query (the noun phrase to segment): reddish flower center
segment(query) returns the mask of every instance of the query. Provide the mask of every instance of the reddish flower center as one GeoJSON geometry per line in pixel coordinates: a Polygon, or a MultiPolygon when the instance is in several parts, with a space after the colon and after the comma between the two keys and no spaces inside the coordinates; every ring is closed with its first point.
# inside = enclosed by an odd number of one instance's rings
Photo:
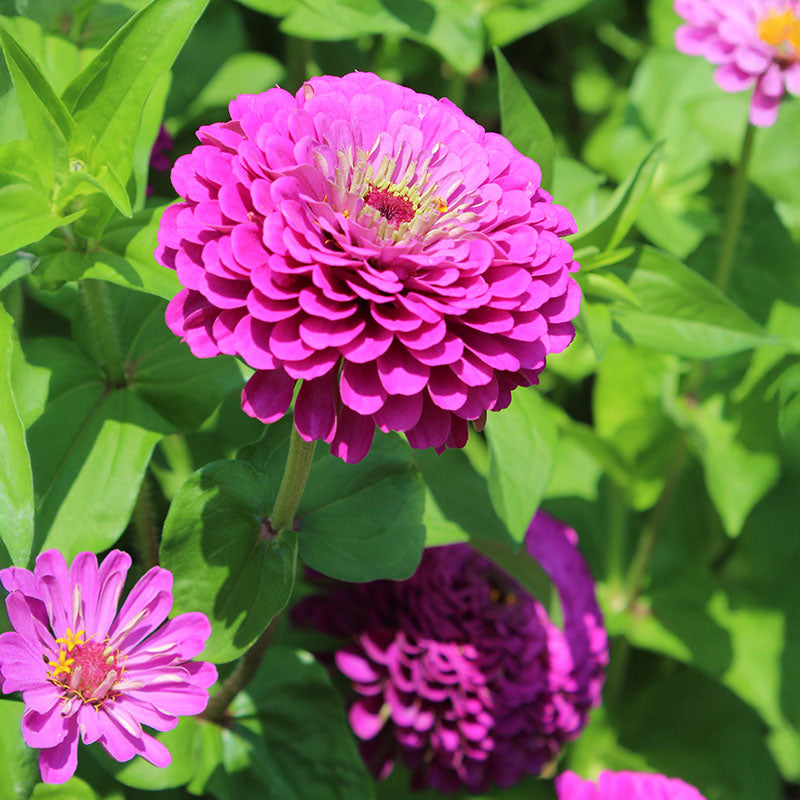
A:
{"type": "Polygon", "coordinates": [[[74,634],[68,630],[66,638],[56,640],[62,645],[56,661],[47,661],[53,669],[49,676],[54,683],[77,695],[86,702],[99,703],[107,697],[122,672],[122,668],[118,663],[119,652],[115,650],[109,650],[104,644],[91,640],[83,641],[83,630],[74,634]]]}
{"type": "Polygon", "coordinates": [[[371,187],[364,199],[366,204],[376,209],[387,221],[397,224],[413,220],[416,213],[416,208],[413,202],[407,197],[396,193],[386,188],[379,188],[371,187]]]}

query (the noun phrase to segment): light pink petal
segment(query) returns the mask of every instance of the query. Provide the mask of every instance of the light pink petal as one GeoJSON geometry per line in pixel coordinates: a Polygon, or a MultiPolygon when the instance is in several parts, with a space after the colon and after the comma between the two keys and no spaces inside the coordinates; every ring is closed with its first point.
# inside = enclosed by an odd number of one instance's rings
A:
{"type": "Polygon", "coordinates": [[[77,723],[82,742],[87,745],[98,741],[102,735],[102,728],[99,721],[100,712],[92,704],[82,704],[77,713],[77,723]]]}
{"type": "Polygon", "coordinates": [[[55,746],[65,739],[70,729],[75,724],[71,717],[62,717],[59,707],[53,707],[49,712],[41,713],[29,708],[25,711],[22,717],[22,732],[23,738],[28,746],[36,748],[50,748],[55,746]]]}
{"type": "Polygon", "coordinates": [[[138,581],[129,594],[109,631],[110,640],[109,645],[117,648],[124,652],[130,650],[164,621],[172,607],[172,575],[168,570],[158,567],[153,567],[138,581]]]}
{"type": "Polygon", "coordinates": [[[349,722],[356,736],[363,740],[368,740],[373,738],[379,733],[385,723],[378,712],[372,708],[374,704],[368,700],[360,698],[351,705],[348,715],[349,722]]]}
{"type": "Polygon", "coordinates": [[[211,626],[205,614],[198,612],[189,612],[174,617],[136,646],[130,649],[125,665],[147,664],[148,660],[168,654],[177,660],[186,661],[201,653],[211,632],[211,626]]]}
{"type": "Polygon", "coordinates": [[[95,612],[86,604],[84,612],[87,630],[99,640],[105,637],[116,614],[120,597],[131,561],[130,555],[120,550],[113,550],[104,559],[99,568],[99,586],[97,603],[95,612]]]}
{"type": "Polygon", "coordinates": [[[64,783],[72,777],[77,767],[78,727],[76,723],[71,725],[64,739],[57,746],[40,750],[40,770],[42,779],[45,783],[58,784],[64,783]]]}
{"type": "MultiPolygon", "coordinates": [[[[208,702],[208,693],[206,689],[187,682],[179,677],[171,683],[155,683],[151,682],[141,688],[127,690],[126,695],[140,702],[149,704],[165,714],[179,716],[200,714],[205,708],[208,702]]],[[[162,678],[169,677],[163,673],[162,678]]]]}

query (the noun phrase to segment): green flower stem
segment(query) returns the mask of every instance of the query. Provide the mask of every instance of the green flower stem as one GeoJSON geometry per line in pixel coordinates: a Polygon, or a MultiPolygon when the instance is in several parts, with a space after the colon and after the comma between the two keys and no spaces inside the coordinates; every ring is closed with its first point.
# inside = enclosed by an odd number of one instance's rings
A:
{"type": "Polygon", "coordinates": [[[277,535],[282,531],[291,527],[306,483],[315,451],[316,441],[308,442],[301,438],[293,425],[286,465],[270,520],[270,525],[273,533],[277,535]]]}
{"type": "Polygon", "coordinates": [[[247,652],[242,656],[234,670],[211,698],[205,710],[200,716],[212,722],[221,724],[227,715],[227,710],[237,694],[247,686],[255,676],[261,663],[264,654],[274,634],[279,618],[279,614],[272,621],[247,652]]]}
{"type": "Polygon", "coordinates": [[[105,371],[109,384],[116,387],[123,386],[125,382],[122,354],[117,326],[104,282],[97,280],[85,279],[80,282],[80,294],[87,313],[92,331],[92,339],[99,362],[105,371]]]}
{"type": "Polygon", "coordinates": [[[740,156],[734,176],[727,208],[719,259],[714,277],[714,283],[721,291],[725,291],[730,279],[746,202],[748,183],[748,171],[756,127],[748,123],[743,139],[740,156]]]}
{"type": "Polygon", "coordinates": [[[136,504],[133,512],[132,521],[137,549],[145,567],[148,569],[159,564],[159,543],[156,522],[154,516],[149,483],[147,475],[145,475],[142,482],[136,504]]]}
{"type": "Polygon", "coordinates": [[[685,440],[682,439],[677,447],[670,471],[663,489],[640,538],[628,572],[625,612],[630,613],[640,596],[653,554],[667,515],[682,472],[687,452],[685,440]]]}

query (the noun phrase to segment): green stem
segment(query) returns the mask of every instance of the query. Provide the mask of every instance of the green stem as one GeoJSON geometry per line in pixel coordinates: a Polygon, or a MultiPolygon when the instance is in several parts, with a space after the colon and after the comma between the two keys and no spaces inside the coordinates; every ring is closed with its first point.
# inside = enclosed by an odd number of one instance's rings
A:
{"type": "Polygon", "coordinates": [[[645,578],[676,489],[681,475],[687,450],[685,442],[682,438],[676,450],[671,468],[664,487],[642,535],[639,540],[628,574],[627,589],[627,597],[625,605],[625,611],[630,612],[634,606],[642,590],[645,578]]]}
{"type": "Polygon", "coordinates": [[[133,514],[132,520],[138,551],[146,568],[157,566],[159,562],[159,543],[150,492],[148,477],[145,475],[142,482],[133,514]]]}
{"type": "Polygon", "coordinates": [[[106,373],[110,386],[119,387],[125,384],[122,354],[117,326],[104,282],[97,280],[85,279],[80,282],[82,299],[84,303],[92,330],[95,351],[101,365],[106,373]]]}
{"type": "Polygon", "coordinates": [[[244,653],[234,670],[210,700],[205,710],[200,716],[210,721],[220,723],[224,720],[228,708],[238,693],[246,687],[252,680],[257,672],[267,648],[274,634],[280,616],[276,616],[248,651],[244,653]]]}
{"type": "Polygon", "coordinates": [[[627,523],[627,512],[625,490],[614,482],[610,482],[608,506],[608,531],[609,539],[607,551],[607,578],[610,586],[616,591],[622,589],[623,557],[625,546],[627,523]]]}
{"type": "Polygon", "coordinates": [[[725,291],[730,279],[740,231],[747,195],[748,181],[747,177],[756,127],[748,123],[744,135],[739,159],[733,179],[726,214],[719,259],[714,277],[714,283],[720,290],[725,291]]]}
{"type": "Polygon", "coordinates": [[[270,527],[275,535],[286,529],[291,528],[308,476],[315,450],[316,441],[308,442],[301,438],[293,425],[286,465],[270,520],[270,527]]]}

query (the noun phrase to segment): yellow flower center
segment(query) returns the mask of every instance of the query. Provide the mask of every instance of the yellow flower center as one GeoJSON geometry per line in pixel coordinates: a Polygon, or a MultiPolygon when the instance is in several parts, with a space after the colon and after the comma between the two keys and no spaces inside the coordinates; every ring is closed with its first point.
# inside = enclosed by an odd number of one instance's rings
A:
{"type": "Polygon", "coordinates": [[[57,643],[66,645],[68,651],[70,652],[78,645],[84,644],[83,638],[85,634],[85,630],[80,630],[75,633],[74,634],[70,628],[66,628],[66,638],[59,638],[55,640],[57,643]]]}
{"type": "Polygon", "coordinates": [[[70,674],[71,670],[71,666],[75,660],[74,658],[67,658],[67,651],[62,648],[59,653],[57,661],[47,661],[48,665],[53,667],[54,669],[50,676],[53,678],[57,678],[60,673],[70,674]]]}
{"type": "Polygon", "coordinates": [[[758,36],[768,44],[779,48],[782,55],[790,55],[797,56],[800,52],[800,19],[790,8],[782,12],[776,11],[771,12],[758,23],[758,36]]]}

